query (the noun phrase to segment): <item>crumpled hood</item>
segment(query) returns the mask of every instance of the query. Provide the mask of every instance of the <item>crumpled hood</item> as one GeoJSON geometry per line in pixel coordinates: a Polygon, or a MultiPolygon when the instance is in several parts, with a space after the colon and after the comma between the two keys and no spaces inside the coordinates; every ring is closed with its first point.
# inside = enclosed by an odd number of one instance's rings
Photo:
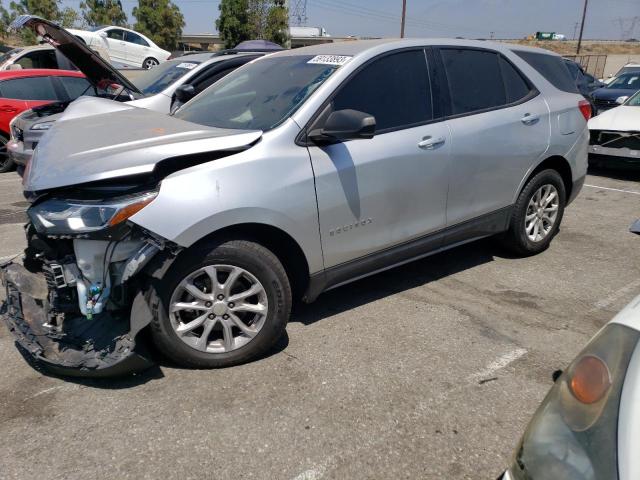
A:
{"type": "Polygon", "coordinates": [[[590,119],[588,125],[590,130],[634,131],[640,131],[640,106],[620,106],[602,113],[597,116],[590,119]]]}
{"type": "Polygon", "coordinates": [[[250,146],[263,136],[261,131],[231,130],[203,126],[145,109],[133,107],[122,103],[101,99],[86,98],[71,104],[61,117],[41,139],[28,166],[23,179],[24,192],[36,192],[109,179],[152,172],[158,163],[169,158],[239,149],[250,146]],[[112,113],[98,113],[102,109],[112,113]],[[88,111],[93,113],[86,117],[88,111]]]}

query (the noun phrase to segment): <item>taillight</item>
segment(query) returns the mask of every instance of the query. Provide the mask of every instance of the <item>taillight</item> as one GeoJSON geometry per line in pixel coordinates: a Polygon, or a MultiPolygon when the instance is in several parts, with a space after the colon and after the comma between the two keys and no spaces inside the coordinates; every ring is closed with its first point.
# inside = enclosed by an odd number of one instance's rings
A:
{"type": "Polygon", "coordinates": [[[578,106],[585,119],[587,121],[591,118],[592,114],[592,110],[591,105],[587,100],[580,100],[578,106]]]}

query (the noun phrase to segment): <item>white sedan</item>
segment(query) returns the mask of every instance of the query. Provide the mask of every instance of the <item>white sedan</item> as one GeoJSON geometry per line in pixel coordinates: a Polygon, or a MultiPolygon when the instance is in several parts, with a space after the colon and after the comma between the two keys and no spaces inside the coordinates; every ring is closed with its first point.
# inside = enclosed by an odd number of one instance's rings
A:
{"type": "Polygon", "coordinates": [[[618,107],[608,110],[589,120],[590,140],[589,151],[591,164],[603,164],[615,162],[621,164],[640,165],[640,90],[627,99],[619,99],[624,102],[618,107]]]}
{"type": "Polygon", "coordinates": [[[147,37],[135,31],[120,27],[112,26],[99,26],[87,31],[71,29],[67,30],[81,39],[90,47],[95,49],[101,47],[107,50],[112,62],[132,67],[152,68],[168,59],[171,53],[158,47],[154,42],[147,37]]]}

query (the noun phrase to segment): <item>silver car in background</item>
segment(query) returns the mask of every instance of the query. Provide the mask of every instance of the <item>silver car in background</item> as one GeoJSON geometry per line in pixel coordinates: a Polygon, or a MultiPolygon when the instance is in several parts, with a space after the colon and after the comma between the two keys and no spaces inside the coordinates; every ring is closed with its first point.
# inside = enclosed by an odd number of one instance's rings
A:
{"type": "Polygon", "coordinates": [[[106,100],[95,99],[94,115],[85,117],[72,105],[41,141],[24,175],[25,196],[31,201],[24,266],[12,262],[1,270],[7,289],[7,321],[19,344],[47,367],[75,376],[119,374],[146,364],[138,333],[149,326],[156,347],[181,365],[202,368],[237,365],[263,356],[283,335],[294,299],[315,300],[322,292],[388,268],[480,238],[500,234],[503,243],[522,256],[544,251],[558,231],[566,205],[579,193],[586,174],[589,106],[579,93],[560,56],[543,50],[479,41],[430,39],[341,42],[280,52],[256,60],[232,72],[169,116],[121,104],[118,111],[98,115],[95,109],[111,110],[106,100]]]}

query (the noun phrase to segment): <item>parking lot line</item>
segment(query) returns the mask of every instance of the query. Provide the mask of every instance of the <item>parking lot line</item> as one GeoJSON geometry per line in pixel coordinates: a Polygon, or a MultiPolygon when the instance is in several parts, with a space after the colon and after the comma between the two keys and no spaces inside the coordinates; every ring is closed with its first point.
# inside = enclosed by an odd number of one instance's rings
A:
{"type": "Polygon", "coordinates": [[[486,368],[473,374],[470,378],[475,379],[484,379],[492,376],[496,372],[504,368],[508,365],[526,354],[527,350],[523,348],[517,348],[501,356],[497,359],[489,364],[486,368]]]}
{"type": "Polygon", "coordinates": [[[639,191],[626,190],[600,186],[588,184],[584,184],[585,187],[595,188],[600,189],[614,191],[631,194],[640,195],[639,191]]]}

